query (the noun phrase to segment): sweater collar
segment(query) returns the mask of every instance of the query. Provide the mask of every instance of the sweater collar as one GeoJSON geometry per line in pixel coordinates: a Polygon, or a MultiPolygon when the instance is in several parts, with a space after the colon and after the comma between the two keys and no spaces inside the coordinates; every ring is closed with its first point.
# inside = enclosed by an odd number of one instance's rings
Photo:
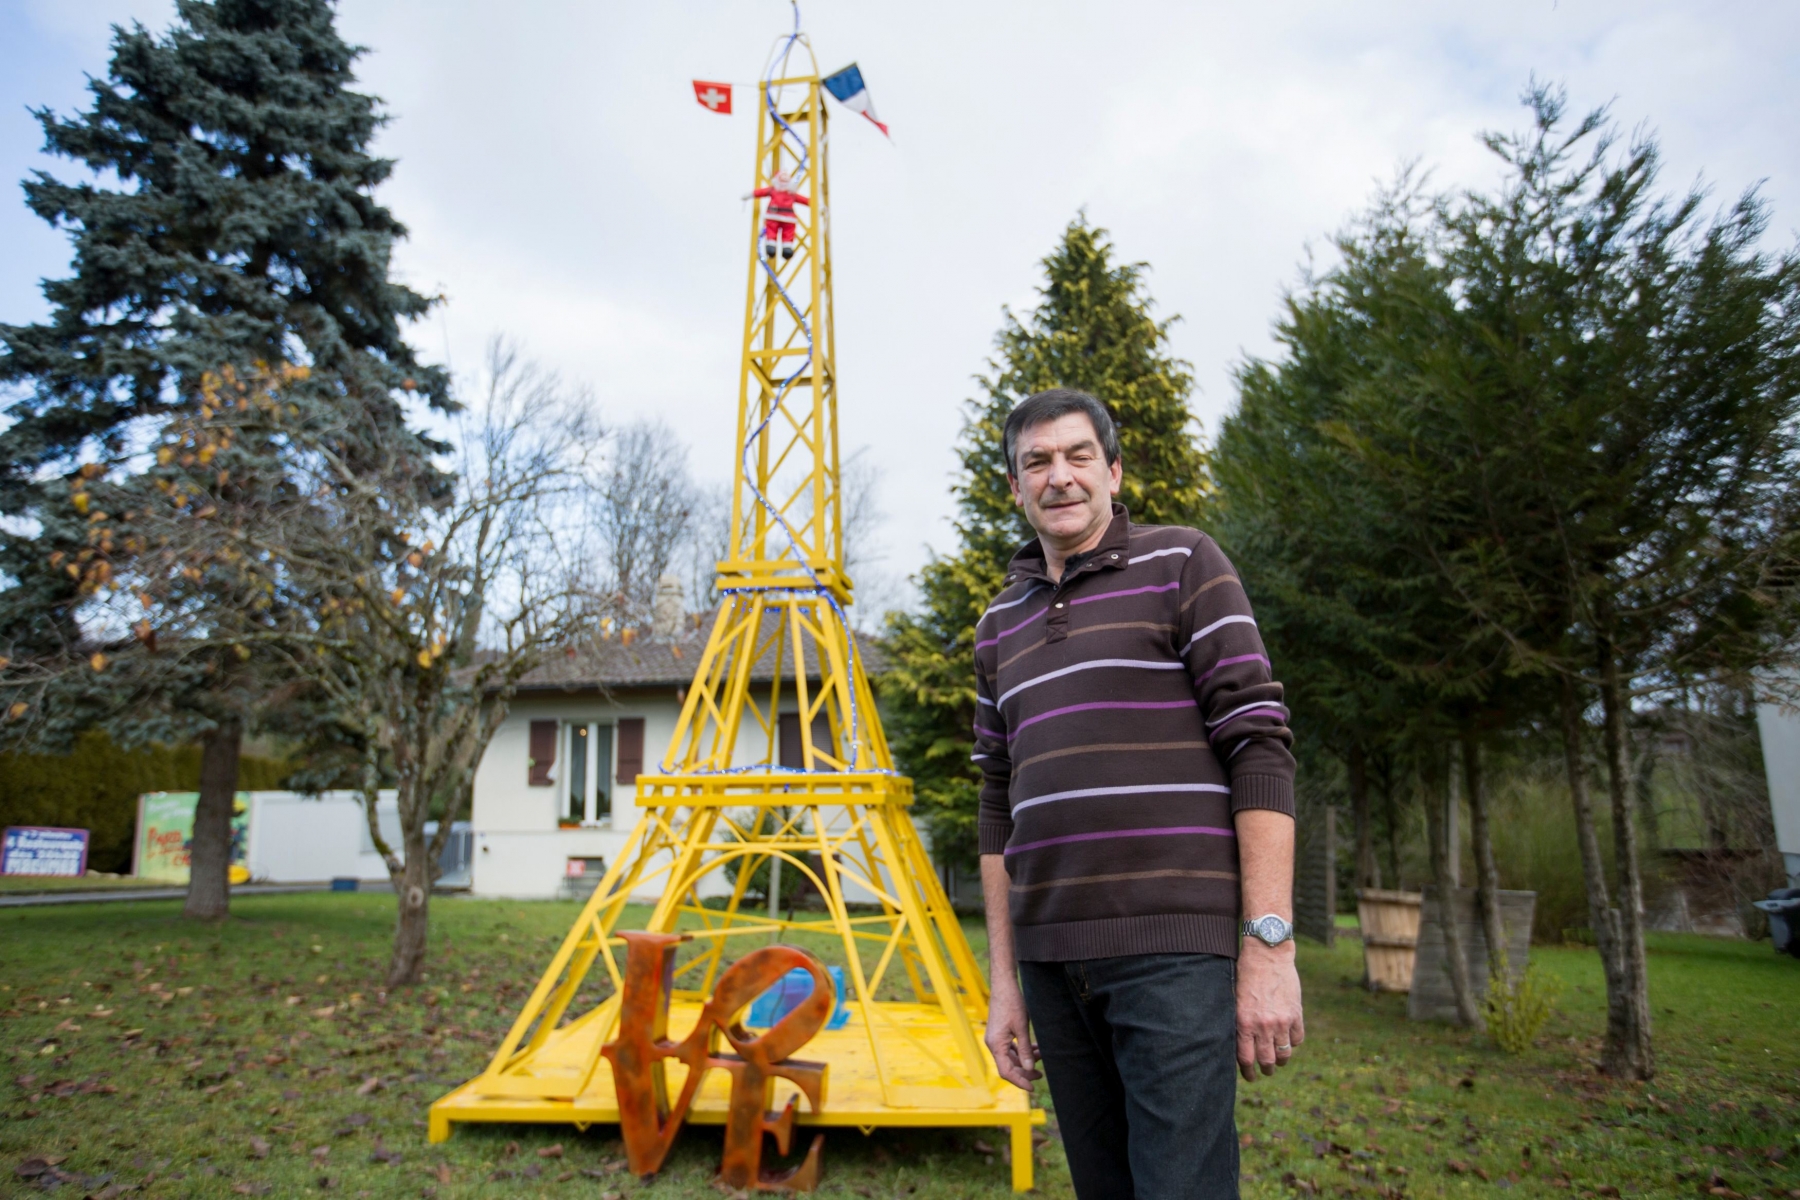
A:
{"type": "MultiPolygon", "coordinates": [[[[1102,539],[1092,550],[1073,556],[1066,561],[1061,582],[1066,583],[1078,575],[1090,570],[1119,569],[1126,565],[1131,523],[1128,511],[1123,504],[1115,501],[1111,505],[1112,517],[1102,539]]],[[[1022,546],[1009,562],[1006,577],[1007,586],[1031,577],[1048,581],[1047,564],[1040,539],[1034,538],[1022,546]]]]}

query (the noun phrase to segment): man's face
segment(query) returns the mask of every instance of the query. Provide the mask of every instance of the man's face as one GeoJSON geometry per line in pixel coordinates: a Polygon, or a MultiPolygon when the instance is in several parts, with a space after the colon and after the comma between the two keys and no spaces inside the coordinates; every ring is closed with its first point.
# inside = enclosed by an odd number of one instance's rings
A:
{"type": "Polygon", "coordinates": [[[1015,501],[1023,508],[1028,521],[1046,543],[1059,550],[1073,551],[1106,527],[1111,515],[1110,499],[1120,490],[1121,466],[1117,461],[1109,465],[1091,420],[1083,413],[1073,413],[1023,429],[1017,440],[1013,462],[1018,475],[1008,477],[1015,501]]]}

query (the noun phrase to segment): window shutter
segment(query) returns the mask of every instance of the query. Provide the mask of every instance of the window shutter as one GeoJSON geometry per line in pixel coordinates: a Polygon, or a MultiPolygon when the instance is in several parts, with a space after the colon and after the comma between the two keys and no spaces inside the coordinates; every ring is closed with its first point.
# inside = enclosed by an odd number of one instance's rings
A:
{"type": "Polygon", "coordinates": [[[804,767],[804,753],[801,741],[800,728],[800,719],[798,713],[783,713],[778,716],[778,765],[788,768],[799,769],[804,767]]]}
{"type": "MultiPolygon", "coordinates": [[[[780,766],[797,769],[804,769],[804,749],[801,737],[800,717],[798,713],[785,713],[778,716],[778,756],[777,761],[780,766]]],[[[832,744],[829,721],[821,714],[815,716],[812,725],[812,740],[815,751],[831,752],[832,744]]]]}
{"type": "Polygon", "coordinates": [[[529,751],[530,759],[528,781],[529,786],[553,786],[551,771],[555,761],[558,725],[555,720],[532,720],[529,726],[529,751]]]}
{"type": "Polygon", "coordinates": [[[617,723],[617,769],[616,782],[620,784],[634,784],[638,775],[643,769],[645,730],[644,718],[620,718],[617,723]]]}

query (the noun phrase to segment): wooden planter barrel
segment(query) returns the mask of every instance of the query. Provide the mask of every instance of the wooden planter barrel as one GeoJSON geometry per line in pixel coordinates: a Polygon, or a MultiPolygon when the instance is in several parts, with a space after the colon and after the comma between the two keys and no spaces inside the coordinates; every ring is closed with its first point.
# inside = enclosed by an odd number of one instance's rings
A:
{"type": "Polygon", "coordinates": [[[1420,893],[1360,888],[1357,894],[1359,922],[1364,949],[1366,987],[1376,991],[1409,992],[1412,986],[1420,923],[1422,897],[1420,893]]]}

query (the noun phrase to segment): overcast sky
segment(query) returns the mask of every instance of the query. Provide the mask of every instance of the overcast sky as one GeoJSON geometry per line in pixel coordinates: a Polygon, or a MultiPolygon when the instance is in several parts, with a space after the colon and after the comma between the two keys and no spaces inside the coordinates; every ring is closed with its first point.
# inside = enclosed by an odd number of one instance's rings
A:
{"type": "MultiPolygon", "coordinates": [[[[1800,213],[1800,142],[1793,133],[1800,78],[1800,5],[1522,0],[1504,4],[1344,3],[861,3],[809,0],[802,15],[825,71],[857,60],[894,142],[840,109],[832,144],[841,426],[846,449],[864,446],[883,474],[886,566],[901,575],[954,544],[948,522],[961,402],[971,394],[1006,305],[1030,307],[1042,257],[1078,210],[1112,232],[1122,257],[1150,263],[1149,286],[1198,382],[1193,407],[1208,438],[1233,404],[1232,364],[1270,351],[1269,324],[1301,263],[1405,161],[1421,161],[1440,183],[1487,184],[1496,175],[1477,132],[1522,127],[1518,96],[1532,75],[1566,84],[1576,109],[1610,102],[1621,125],[1658,131],[1672,189],[1704,175],[1723,204],[1759,181],[1774,210],[1774,241],[1790,242],[1800,213]]],[[[358,73],[393,116],[377,147],[399,163],[381,197],[412,230],[396,261],[410,284],[448,297],[436,316],[411,330],[418,348],[467,375],[493,333],[513,334],[534,358],[592,386],[607,420],[661,416],[691,442],[699,475],[727,477],[743,298],[753,116],[712,116],[692,100],[691,78],[750,82],[790,12],[779,0],[668,0],[656,4],[343,0],[339,27],[368,50],[358,73]]],[[[110,22],[168,23],[166,0],[0,0],[0,177],[15,180],[48,163],[27,106],[82,107],[84,73],[104,74],[110,22]]],[[[0,322],[34,321],[45,312],[38,280],[67,271],[67,242],[24,210],[14,191],[0,210],[0,322]]]]}

